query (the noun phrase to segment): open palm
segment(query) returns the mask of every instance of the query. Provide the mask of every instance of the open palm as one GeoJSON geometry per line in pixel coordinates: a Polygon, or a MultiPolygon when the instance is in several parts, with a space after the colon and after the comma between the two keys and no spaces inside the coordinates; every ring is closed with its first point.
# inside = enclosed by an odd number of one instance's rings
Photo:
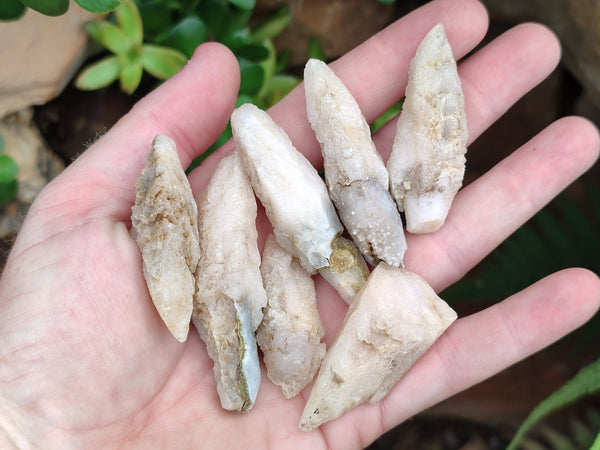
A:
{"type": "MultiPolygon", "coordinates": [[[[312,432],[300,432],[297,425],[310,387],[290,401],[264,376],[254,409],[245,415],[221,410],[210,360],[194,328],[184,345],[171,337],[152,305],[141,271],[141,256],[128,231],[136,181],[153,136],[161,132],[175,139],[184,167],[218,137],[233,109],[240,75],[233,56],[219,44],[202,45],[186,68],[143,100],[40,194],[25,221],[0,283],[0,438],[19,447],[47,447],[51,448],[128,446],[170,448],[273,447],[278,448],[363,447],[400,421],[482,380],[547,345],[587,320],[600,304],[600,283],[594,274],[578,268],[556,273],[497,305],[457,321],[379,404],[362,406],[312,432]]],[[[554,123],[458,195],[444,227],[434,235],[408,236],[407,268],[423,276],[438,291],[461,278],[473,266],[597,159],[599,138],[594,127],[581,118],[564,118],[554,123]]],[[[457,59],[471,51],[485,34],[488,17],[476,0],[436,0],[399,21],[331,65],[356,97],[369,122],[403,95],[409,62],[420,39],[438,22],[443,22],[457,59]]],[[[542,26],[527,24],[515,28],[459,64],[465,97],[471,142],[517,100],[552,71],[561,53],[554,36],[542,26]]],[[[300,87],[269,111],[315,166],[321,163],[319,149],[305,117],[303,91],[300,87]]],[[[317,279],[317,294],[329,345],[342,321],[346,306],[329,286],[317,279]]],[[[195,194],[203,189],[218,158],[231,148],[229,144],[210,157],[189,176],[195,194]]],[[[374,142],[386,159],[391,147],[394,123],[379,131],[374,142]]],[[[266,230],[266,217],[260,216],[259,227],[266,230]]]]}

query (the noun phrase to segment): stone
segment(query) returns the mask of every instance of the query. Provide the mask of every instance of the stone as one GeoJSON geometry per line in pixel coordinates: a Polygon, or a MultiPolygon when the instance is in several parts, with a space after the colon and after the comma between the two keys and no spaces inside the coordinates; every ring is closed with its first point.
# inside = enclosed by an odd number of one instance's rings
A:
{"type": "Polygon", "coordinates": [[[0,40],[3,44],[0,48],[0,87],[0,117],[33,105],[42,105],[60,93],[81,65],[87,55],[85,51],[89,39],[83,27],[85,23],[99,17],[79,7],[74,1],[66,14],[58,17],[48,17],[29,9],[22,18],[14,22],[0,22],[0,40]]]}
{"type": "Polygon", "coordinates": [[[385,396],[402,376],[451,324],[457,317],[456,313],[446,304],[420,276],[401,268],[397,268],[382,262],[373,270],[366,284],[356,297],[349,309],[340,330],[325,356],[300,420],[300,429],[308,431],[340,416],[345,412],[367,401],[375,403],[385,396]]]}
{"type": "Polygon", "coordinates": [[[267,369],[267,375],[273,383],[280,386],[285,397],[290,398],[294,397],[312,380],[318,369],[325,352],[325,344],[320,342],[325,332],[317,307],[315,287],[310,274],[304,270],[295,257],[277,243],[275,237],[271,234],[267,238],[264,250],[261,271],[268,301],[263,320],[256,333],[257,340],[263,354],[263,360],[267,369]]]}
{"type": "Polygon", "coordinates": [[[401,266],[407,247],[401,218],[389,190],[389,176],[384,163],[371,138],[370,129],[355,99],[343,83],[326,64],[316,59],[310,59],[305,67],[304,75],[307,115],[310,123],[320,144],[324,162],[325,178],[331,198],[343,223],[360,251],[373,266],[380,260],[397,267],[401,266]]]}
{"type": "Polygon", "coordinates": [[[7,116],[0,121],[0,134],[4,141],[4,148],[3,153],[8,155],[15,161],[19,168],[17,176],[18,188],[15,199],[8,205],[0,206],[0,237],[6,237],[16,233],[31,204],[37,195],[46,185],[51,180],[64,170],[64,163],[46,144],[38,129],[32,122],[32,109],[25,109],[7,116]]]}
{"type": "Polygon", "coordinates": [[[220,160],[206,188],[196,199],[199,213],[199,227],[200,257],[196,274],[196,288],[192,321],[206,344],[208,354],[214,362],[214,371],[221,404],[224,409],[239,412],[251,409],[254,404],[260,384],[261,374],[256,341],[254,333],[263,319],[263,309],[267,304],[267,297],[263,287],[260,269],[261,260],[257,242],[258,235],[255,223],[257,212],[256,201],[247,175],[242,164],[240,155],[237,150],[220,160]]]}
{"type": "Polygon", "coordinates": [[[407,231],[414,233],[425,233],[437,231],[444,223],[455,195],[462,185],[464,175],[467,138],[467,128],[463,95],[455,61],[442,25],[438,24],[427,34],[418,47],[415,55],[410,64],[404,103],[397,124],[397,128],[391,154],[387,165],[390,176],[390,188],[400,210],[405,211],[407,231]]]}
{"type": "Polygon", "coordinates": [[[351,304],[355,296],[362,288],[366,282],[370,273],[367,264],[355,245],[349,240],[339,234],[332,242],[332,252],[329,258],[329,265],[323,268],[319,269],[319,273],[327,282],[333,286],[347,304],[351,304]]]}
{"type": "Polygon", "coordinates": [[[178,341],[183,342],[187,339],[193,304],[193,297],[196,285],[194,275],[200,255],[198,239],[197,209],[190,185],[186,177],[178,156],[175,142],[167,136],[157,134],[152,143],[152,148],[146,159],[146,164],[136,183],[136,197],[132,212],[132,234],[141,251],[143,266],[143,273],[150,295],[159,314],[169,330],[178,341]]]}
{"type": "Polygon", "coordinates": [[[268,114],[252,104],[245,104],[236,109],[231,116],[231,123],[234,139],[241,152],[255,192],[263,205],[279,244],[297,257],[304,269],[313,275],[319,269],[328,265],[328,259],[331,253],[331,242],[343,229],[328,194],[325,184],[309,161],[295,148],[286,133],[272,120],[268,114]]]}
{"type": "Polygon", "coordinates": [[[294,147],[286,133],[272,120],[268,114],[252,104],[244,104],[234,111],[231,117],[233,136],[240,150],[255,193],[260,200],[273,227],[274,235],[281,246],[298,258],[299,262],[306,271],[312,274],[325,270],[328,275],[327,279],[335,288],[341,288],[340,295],[348,301],[349,289],[364,284],[364,275],[359,269],[365,265],[358,252],[345,252],[346,257],[356,256],[356,260],[342,267],[338,265],[335,270],[328,270],[333,249],[332,244],[341,234],[343,229],[330,198],[325,184],[309,161],[294,147]],[[348,279],[354,276],[358,277],[354,280],[348,279]]]}

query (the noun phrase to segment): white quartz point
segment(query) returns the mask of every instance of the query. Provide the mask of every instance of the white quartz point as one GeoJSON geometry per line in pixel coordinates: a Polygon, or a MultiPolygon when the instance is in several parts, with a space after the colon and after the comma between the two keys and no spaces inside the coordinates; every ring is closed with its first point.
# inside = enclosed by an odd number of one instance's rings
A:
{"type": "Polygon", "coordinates": [[[231,124],[234,138],[241,151],[255,192],[265,209],[279,244],[297,257],[304,268],[311,274],[315,274],[317,270],[328,265],[328,259],[331,253],[331,242],[343,229],[328,194],[325,184],[308,160],[295,148],[287,135],[271,118],[268,114],[252,104],[244,104],[234,111],[231,117],[231,124]]]}
{"type": "Polygon", "coordinates": [[[389,176],[384,163],[371,138],[370,129],[356,101],[342,82],[326,64],[318,60],[312,59],[306,64],[304,75],[307,115],[321,148],[324,160],[325,178],[332,199],[341,219],[360,251],[371,264],[376,265],[378,261],[382,260],[393,266],[401,266],[405,252],[407,247],[401,218],[389,190],[389,176]]]}
{"type": "Polygon", "coordinates": [[[141,250],[143,265],[143,273],[153,302],[160,316],[173,336],[182,342],[187,339],[195,289],[194,275],[199,257],[197,218],[197,209],[190,186],[180,162],[174,141],[167,136],[157,135],[153,141],[151,150],[146,159],[146,164],[136,184],[136,197],[132,212],[132,234],[141,250]]]}
{"type": "Polygon", "coordinates": [[[255,198],[248,178],[242,165],[239,153],[235,151],[219,162],[207,187],[197,198],[199,214],[199,228],[201,255],[196,273],[197,287],[194,297],[194,310],[192,320],[206,344],[209,355],[213,360],[218,392],[224,409],[235,411],[249,410],[253,405],[260,385],[260,369],[254,332],[262,320],[262,308],[266,306],[266,297],[260,272],[260,256],[257,244],[257,232],[255,224],[257,209],[255,198]]]}
{"type": "Polygon", "coordinates": [[[314,284],[310,274],[305,271],[294,256],[278,244],[274,236],[269,234],[264,249],[261,270],[268,301],[263,320],[256,333],[258,343],[263,353],[269,379],[275,384],[281,386],[285,398],[293,398],[312,380],[318,369],[325,352],[325,344],[320,342],[325,332],[318,312],[314,284]]]}
{"type": "Polygon", "coordinates": [[[433,290],[421,277],[404,269],[392,267],[382,262],[373,271],[369,279],[349,309],[339,332],[326,354],[302,415],[299,427],[305,431],[313,429],[325,422],[336,418],[355,406],[367,401],[375,403],[385,396],[407,370],[434,342],[456,318],[456,314],[433,290]]]}
{"type": "Polygon", "coordinates": [[[419,46],[409,68],[409,77],[402,111],[398,119],[395,139],[387,167],[390,174],[391,191],[400,209],[405,211],[407,230],[414,233],[434,232],[443,225],[454,197],[461,186],[464,174],[467,137],[467,128],[463,95],[455,61],[442,25],[438,23],[425,37],[419,46]]]}

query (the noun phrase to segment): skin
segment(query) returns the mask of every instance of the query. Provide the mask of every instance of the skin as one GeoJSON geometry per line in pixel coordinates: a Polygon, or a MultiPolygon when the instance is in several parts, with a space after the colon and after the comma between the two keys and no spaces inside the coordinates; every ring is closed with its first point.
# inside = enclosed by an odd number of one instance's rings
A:
{"type": "MultiPolygon", "coordinates": [[[[132,110],[40,194],[23,224],[0,283],[0,444],[15,443],[23,447],[90,448],[134,447],[185,448],[209,444],[211,448],[233,447],[243,442],[250,448],[361,448],[408,417],[492,375],[549,344],[590,319],[600,304],[600,280],[589,271],[574,268],[555,273],[496,305],[456,321],[380,403],[363,405],[310,433],[300,432],[297,425],[310,388],[288,401],[265,376],[253,411],[239,416],[220,409],[211,363],[201,340],[192,328],[186,344],[179,344],[167,331],[154,309],[142,277],[140,254],[128,231],[135,184],[154,134],[164,133],[176,140],[184,167],[207,148],[224,127],[234,105],[239,79],[235,58],[218,44],[203,44],[181,72],[137,104],[132,110]]],[[[599,135],[586,119],[570,117],[558,120],[458,194],[445,226],[434,235],[408,236],[407,268],[422,275],[438,291],[461,278],[467,271],[579,175],[586,171],[598,157],[599,135]]],[[[487,30],[486,10],[475,0],[435,0],[402,19],[331,65],[356,97],[369,122],[403,94],[408,64],[420,38],[437,23],[443,21],[457,58],[474,48],[487,30]]],[[[519,98],[551,72],[559,60],[559,45],[551,32],[537,24],[521,24],[462,62],[459,70],[465,93],[470,139],[475,139],[519,98]]],[[[301,86],[269,111],[296,144],[316,165],[320,165],[320,152],[306,120],[301,86]]],[[[330,344],[347,307],[329,286],[317,279],[319,306],[327,332],[325,341],[330,344]]],[[[232,146],[228,144],[189,176],[195,194],[203,188],[217,159],[232,146]]],[[[395,125],[391,123],[374,138],[379,150],[387,159],[395,125]]],[[[263,240],[269,225],[262,215],[258,223],[263,240]]]]}

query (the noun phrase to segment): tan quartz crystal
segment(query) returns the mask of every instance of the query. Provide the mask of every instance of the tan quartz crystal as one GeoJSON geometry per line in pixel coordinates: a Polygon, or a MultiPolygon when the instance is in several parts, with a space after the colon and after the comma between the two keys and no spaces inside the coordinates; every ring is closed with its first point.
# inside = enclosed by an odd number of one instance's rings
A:
{"type": "Polygon", "coordinates": [[[377,402],[387,393],[410,367],[435,341],[456,318],[456,314],[433,290],[421,277],[404,269],[393,267],[382,262],[372,272],[367,283],[357,296],[348,311],[341,328],[325,356],[300,421],[300,428],[305,431],[313,429],[325,422],[336,418],[352,408],[366,401],[377,402]]]}
{"type": "Polygon", "coordinates": [[[357,269],[364,267],[365,263],[358,252],[351,252],[346,256],[355,256],[355,260],[343,270],[338,264],[336,270],[327,271],[333,250],[332,246],[343,230],[325,184],[309,161],[295,148],[287,135],[271,118],[268,114],[252,104],[244,104],[233,112],[231,119],[233,135],[240,149],[255,192],[260,200],[273,227],[274,235],[281,246],[298,258],[301,264],[311,275],[324,270],[328,272],[326,279],[337,289],[341,288],[340,295],[349,303],[350,288],[355,288],[363,284],[365,280],[364,273],[357,269]],[[352,276],[358,277],[351,281],[352,276]]]}
{"type": "Polygon", "coordinates": [[[261,271],[268,301],[263,320],[257,331],[257,341],[263,353],[269,379],[275,384],[281,386],[285,398],[293,398],[312,380],[318,369],[325,352],[325,344],[320,342],[325,332],[318,312],[314,284],[310,274],[302,267],[294,256],[278,244],[274,236],[270,235],[267,239],[263,253],[261,271]]]}
{"type": "Polygon", "coordinates": [[[303,267],[311,274],[315,274],[318,269],[328,265],[328,259],[331,253],[331,242],[343,229],[328,194],[325,184],[309,161],[295,148],[286,133],[272,120],[268,114],[252,104],[244,104],[233,112],[231,122],[234,138],[243,156],[255,192],[265,209],[279,243],[298,258],[303,267]]]}
{"type": "Polygon", "coordinates": [[[266,306],[266,297],[260,272],[260,256],[257,244],[257,232],[255,223],[257,211],[256,201],[247,175],[241,163],[240,156],[237,150],[219,162],[207,187],[197,198],[199,214],[199,229],[201,254],[196,275],[197,283],[192,320],[206,344],[208,353],[213,361],[218,393],[224,410],[245,411],[253,406],[260,383],[260,367],[254,333],[263,318],[262,308],[266,306]]]}
{"type": "Polygon", "coordinates": [[[454,197],[461,186],[464,174],[467,133],[464,99],[455,61],[442,25],[438,24],[425,37],[419,46],[409,68],[409,77],[402,110],[398,120],[395,139],[387,167],[390,174],[390,189],[400,209],[405,211],[407,231],[415,233],[435,232],[443,225],[454,197]]]}
{"type": "Polygon", "coordinates": [[[146,165],[136,183],[136,197],[132,212],[132,233],[141,251],[143,264],[143,274],[156,309],[169,330],[181,343],[187,339],[195,289],[194,275],[199,257],[197,218],[197,209],[191,189],[179,159],[174,141],[163,135],[159,135],[154,138],[151,151],[146,158],[146,165]]]}
{"type": "Polygon", "coordinates": [[[375,266],[380,259],[397,267],[403,265],[403,258],[407,248],[401,217],[389,191],[389,176],[384,163],[371,138],[370,129],[356,101],[343,83],[326,64],[318,60],[312,59],[306,64],[304,75],[307,115],[321,148],[324,160],[325,178],[332,200],[343,223],[359,249],[368,261],[375,266]]]}

